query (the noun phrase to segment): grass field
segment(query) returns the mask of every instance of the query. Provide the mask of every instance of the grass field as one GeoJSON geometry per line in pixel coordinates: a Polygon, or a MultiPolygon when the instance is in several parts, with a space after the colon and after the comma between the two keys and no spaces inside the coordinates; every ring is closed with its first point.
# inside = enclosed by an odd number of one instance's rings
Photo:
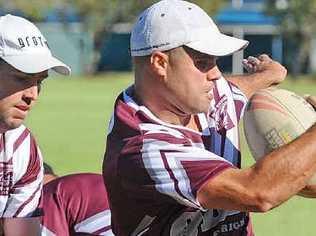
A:
{"type": "MultiPolygon", "coordinates": [[[[113,103],[116,97],[122,89],[132,83],[132,75],[128,73],[113,73],[91,78],[49,79],[45,83],[38,104],[33,110],[27,121],[27,125],[36,137],[40,145],[46,161],[53,166],[57,174],[61,175],[78,172],[100,172],[101,168],[105,144],[105,137],[107,130],[107,124],[112,111],[113,103]]],[[[314,224],[316,217],[316,200],[306,199],[298,197],[294,197],[285,204],[265,214],[254,214],[253,219],[257,236],[315,236],[314,224]]],[[[316,80],[299,80],[295,82],[289,80],[281,86],[302,94],[307,93],[312,94],[316,94],[316,80]]],[[[244,166],[248,166],[253,163],[245,144],[243,150],[244,166]]]]}

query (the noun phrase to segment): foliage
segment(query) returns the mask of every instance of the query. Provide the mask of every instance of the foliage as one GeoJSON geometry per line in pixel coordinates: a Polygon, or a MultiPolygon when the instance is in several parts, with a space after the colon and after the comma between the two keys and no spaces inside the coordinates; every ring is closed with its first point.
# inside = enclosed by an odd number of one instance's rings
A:
{"type": "Polygon", "coordinates": [[[292,67],[294,74],[300,73],[304,64],[308,58],[309,53],[311,48],[311,41],[313,36],[316,29],[316,0],[266,0],[266,7],[267,13],[276,16],[280,23],[281,32],[285,39],[290,40],[291,44],[295,46],[293,53],[292,67]]]}
{"type": "MultiPolygon", "coordinates": [[[[63,0],[56,1],[52,0],[32,0],[28,1],[22,0],[0,0],[0,8],[4,10],[19,10],[28,17],[38,21],[42,20],[47,12],[50,10],[58,10],[61,22],[63,20],[69,9],[74,9],[77,13],[84,24],[86,25],[88,29],[94,32],[100,30],[100,28],[110,28],[114,23],[123,22],[132,22],[139,13],[149,6],[158,1],[152,0],[130,0],[126,1],[120,0],[63,0]]],[[[196,1],[190,1],[199,5],[210,14],[214,14],[226,1],[216,0],[208,1],[210,0],[198,0],[196,1]]]]}
{"type": "Polygon", "coordinates": [[[54,1],[52,0],[44,0],[46,1],[38,0],[32,0],[28,1],[18,0],[9,0],[11,1],[4,0],[0,0],[0,9],[6,12],[13,12],[17,11],[22,13],[24,15],[30,19],[38,21],[43,19],[43,15],[48,11],[46,10],[52,9],[54,6],[54,1]]]}

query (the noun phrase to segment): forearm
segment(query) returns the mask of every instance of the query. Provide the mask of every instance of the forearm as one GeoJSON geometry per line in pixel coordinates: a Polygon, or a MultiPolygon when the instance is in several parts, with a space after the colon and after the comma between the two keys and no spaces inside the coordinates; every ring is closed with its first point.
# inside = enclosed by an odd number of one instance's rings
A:
{"type": "Polygon", "coordinates": [[[261,188],[265,190],[268,194],[269,192],[271,204],[275,206],[283,202],[305,187],[310,178],[313,176],[316,171],[316,124],[300,137],[289,144],[282,147],[271,153],[261,160],[254,166],[257,177],[255,178],[257,182],[261,182],[261,188]]]}
{"type": "Polygon", "coordinates": [[[285,79],[287,72],[286,68],[276,61],[272,60],[268,55],[263,54],[257,57],[251,57],[251,56],[243,60],[243,64],[246,69],[249,73],[245,75],[241,75],[227,76],[226,79],[234,84],[242,90],[249,99],[254,93],[260,89],[266,88],[274,84],[277,84],[281,82],[285,79]]]}
{"type": "Polygon", "coordinates": [[[226,76],[225,78],[229,81],[235,85],[245,94],[247,98],[249,98],[257,91],[261,89],[267,88],[273,84],[273,81],[266,78],[269,78],[266,71],[262,71],[264,72],[250,74],[240,75],[234,75],[226,76]]]}
{"type": "Polygon", "coordinates": [[[249,168],[241,170],[236,169],[232,169],[225,171],[206,183],[198,192],[198,201],[206,208],[218,208],[234,210],[264,212],[273,208],[285,201],[305,187],[307,182],[316,171],[316,124],[313,127],[299,138],[291,143],[280,148],[261,159],[253,166],[249,168]]]}

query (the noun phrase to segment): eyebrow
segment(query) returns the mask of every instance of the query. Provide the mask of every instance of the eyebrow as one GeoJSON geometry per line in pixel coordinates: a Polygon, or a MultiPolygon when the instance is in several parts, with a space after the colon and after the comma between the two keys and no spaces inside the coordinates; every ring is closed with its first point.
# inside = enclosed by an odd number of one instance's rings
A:
{"type": "Polygon", "coordinates": [[[201,59],[212,58],[216,59],[218,57],[216,56],[215,56],[204,53],[198,51],[188,47],[185,47],[185,52],[186,50],[188,54],[194,59],[201,59]]]}
{"type": "Polygon", "coordinates": [[[39,74],[42,72],[38,73],[27,73],[16,70],[15,70],[11,72],[17,76],[18,76],[22,77],[26,79],[30,77],[32,77],[33,79],[34,76],[37,77],[44,79],[48,78],[49,74],[48,76],[48,73],[44,74],[45,73],[39,74]]]}
{"type": "Polygon", "coordinates": [[[192,56],[192,57],[194,60],[199,59],[205,60],[203,59],[212,60],[217,60],[218,57],[209,55],[207,54],[205,54],[201,53],[203,54],[193,55],[192,56]]]}
{"type": "Polygon", "coordinates": [[[49,77],[48,73],[43,76],[40,77],[44,79],[45,79],[49,77]]]}

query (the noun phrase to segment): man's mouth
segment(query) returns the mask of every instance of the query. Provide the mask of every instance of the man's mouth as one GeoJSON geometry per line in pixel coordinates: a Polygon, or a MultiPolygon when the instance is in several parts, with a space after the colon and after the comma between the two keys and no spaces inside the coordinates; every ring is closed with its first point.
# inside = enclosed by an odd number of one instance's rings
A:
{"type": "Polygon", "coordinates": [[[28,111],[29,110],[29,106],[22,105],[21,105],[14,106],[20,110],[24,111],[28,111]]]}

